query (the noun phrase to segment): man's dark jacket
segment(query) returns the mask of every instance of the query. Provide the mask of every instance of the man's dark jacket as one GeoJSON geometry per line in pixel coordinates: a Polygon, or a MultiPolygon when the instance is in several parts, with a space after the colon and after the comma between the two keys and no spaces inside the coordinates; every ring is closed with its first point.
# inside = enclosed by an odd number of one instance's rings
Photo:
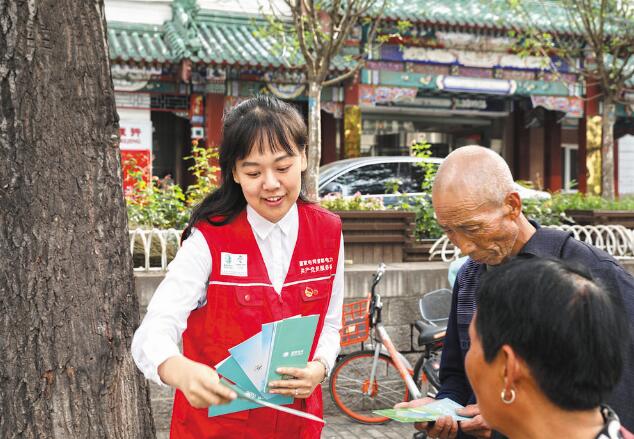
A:
{"type": "MultiPolygon", "coordinates": [[[[591,272],[592,276],[601,280],[607,288],[618,292],[622,298],[630,324],[631,342],[626,353],[622,378],[607,402],[619,416],[623,425],[630,431],[634,431],[634,278],[611,256],[605,252],[573,238],[571,233],[542,227],[533,223],[537,228],[536,232],[520,251],[520,255],[542,257],[559,258],[570,263],[581,265],[591,272]]],[[[442,354],[440,373],[441,385],[437,398],[449,398],[464,405],[475,403],[475,397],[466,376],[464,365],[465,356],[470,344],[468,328],[476,308],[475,297],[481,276],[486,270],[486,265],[468,259],[459,271],[455,282],[451,312],[449,318],[446,339],[442,354]]],[[[470,437],[460,432],[458,438],[470,437]]]]}

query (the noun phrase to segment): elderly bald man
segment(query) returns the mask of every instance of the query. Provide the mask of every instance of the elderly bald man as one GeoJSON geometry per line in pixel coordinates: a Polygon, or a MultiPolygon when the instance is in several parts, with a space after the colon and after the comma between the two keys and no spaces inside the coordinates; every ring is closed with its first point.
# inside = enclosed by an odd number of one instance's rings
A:
{"type": "MultiPolygon", "coordinates": [[[[541,227],[523,215],[521,199],[513,187],[512,175],[505,161],[490,149],[478,146],[466,146],[453,151],[439,167],[432,190],[432,199],[437,221],[452,242],[469,258],[459,271],[454,286],[453,302],[441,362],[440,374],[441,388],[435,399],[448,398],[467,406],[462,413],[474,418],[458,424],[449,417],[440,419],[433,424],[417,424],[417,429],[426,429],[430,438],[501,437],[491,430],[479,413],[475,398],[465,372],[464,359],[470,345],[468,330],[475,308],[475,294],[482,274],[518,255],[557,258],[585,266],[610,289],[621,296],[630,320],[630,332],[634,334],[634,279],[607,253],[574,239],[570,233],[541,227]]],[[[607,402],[620,417],[623,425],[630,430],[634,429],[634,347],[630,344],[621,381],[607,402]]],[[[425,398],[400,405],[405,406],[422,405],[434,400],[425,398]]]]}

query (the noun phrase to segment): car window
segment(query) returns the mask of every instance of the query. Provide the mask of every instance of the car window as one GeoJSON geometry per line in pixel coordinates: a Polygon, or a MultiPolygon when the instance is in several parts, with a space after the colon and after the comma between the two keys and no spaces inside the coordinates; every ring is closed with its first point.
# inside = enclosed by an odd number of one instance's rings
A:
{"type": "Polygon", "coordinates": [[[402,162],[400,164],[398,178],[402,181],[400,192],[405,193],[418,193],[422,192],[421,185],[425,178],[426,168],[417,163],[411,162],[402,162]]]}
{"type": "Polygon", "coordinates": [[[364,195],[377,195],[386,193],[386,182],[390,179],[397,178],[398,163],[381,163],[379,164],[372,164],[359,167],[343,174],[338,177],[331,182],[341,186],[343,195],[353,195],[358,192],[364,195]]]}

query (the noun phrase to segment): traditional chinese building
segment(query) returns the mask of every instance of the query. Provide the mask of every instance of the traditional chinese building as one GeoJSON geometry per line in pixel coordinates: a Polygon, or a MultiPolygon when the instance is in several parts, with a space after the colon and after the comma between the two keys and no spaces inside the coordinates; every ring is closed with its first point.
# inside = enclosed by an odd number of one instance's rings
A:
{"type": "MultiPolygon", "coordinates": [[[[434,155],[442,157],[459,146],[476,143],[495,149],[507,160],[517,179],[530,180],[550,190],[571,189],[574,180],[582,191],[587,188],[587,137],[596,122],[590,118],[599,112],[595,102],[583,101],[589,92],[563,61],[555,59],[558,75],[544,68],[543,58],[517,56],[508,32],[517,17],[500,10],[495,1],[486,4],[453,0],[390,1],[383,28],[384,44],[376,44],[365,67],[356,78],[324,90],[322,101],[322,162],[361,155],[409,155],[411,143],[424,138],[431,143],[434,155]],[[407,20],[411,25],[395,37],[399,22],[407,20]]],[[[306,115],[307,109],[302,73],[289,55],[276,50],[275,39],[259,32],[265,25],[256,2],[248,0],[224,1],[183,0],[143,2],[106,0],[112,70],[122,130],[122,148],[151,150],[153,174],[160,176],[170,174],[177,182],[185,185],[191,182],[182,158],[189,154],[191,138],[204,138],[209,145],[219,143],[223,111],[257,93],[270,93],[295,103],[306,115]]],[[[634,175],[634,143],[627,138],[616,159],[619,181],[634,193],[634,181],[629,182],[627,175],[634,175]]],[[[348,41],[348,50],[367,44],[361,24],[348,41]]],[[[634,132],[624,116],[615,127],[615,138],[634,132]]],[[[546,31],[567,33],[564,15],[546,31]]],[[[347,67],[341,60],[333,64],[333,74],[347,67]]]]}

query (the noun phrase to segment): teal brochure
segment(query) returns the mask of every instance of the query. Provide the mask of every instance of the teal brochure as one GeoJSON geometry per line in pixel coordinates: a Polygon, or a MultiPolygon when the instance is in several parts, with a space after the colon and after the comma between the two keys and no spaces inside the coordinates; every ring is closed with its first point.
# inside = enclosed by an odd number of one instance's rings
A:
{"type": "Polygon", "coordinates": [[[265,378],[266,385],[271,381],[282,379],[284,378],[276,372],[277,368],[282,367],[289,367],[304,368],[306,366],[315,335],[319,316],[317,315],[309,315],[311,316],[297,317],[282,320],[275,323],[269,363],[265,378]]]}
{"type": "Polygon", "coordinates": [[[324,420],[314,415],[295,409],[281,405],[275,404],[263,399],[255,399],[250,392],[246,392],[234,384],[230,382],[225,378],[221,376],[221,383],[236,392],[238,398],[255,403],[260,406],[267,407],[275,410],[284,412],[320,423],[325,424],[324,420]]]}
{"type": "MultiPolygon", "coordinates": [[[[216,371],[223,377],[232,382],[246,394],[257,400],[261,398],[260,394],[234,358],[230,356],[216,365],[216,371]]],[[[218,405],[210,406],[208,410],[208,416],[212,417],[245,410],[258,408],[262,406],[254,402],[241,398],[237,398],[226,405],[218,405]]],[[[272,395],[266,401],[279,405],[291,404],[294,398],[281,395],[272,395]]]]}
{"type": "Polygon", "coordinates": [[[262,332],[260,332],[243,342],[229,349],[231,355],[239,365],[256,388],[258,392],[264,392],[266,383],[266,378],[267,358],[262,355],[262,344],[261,342],[262,332]]]}
{"type": "Polygon", "coordinates": [[[373,413],[393,419],[399,422],[427,422],[434,421],[441,417],[450,416],[457,421],[463,421],[471,418],[458,415],[456,409],[464,407],[450,399],[445,398],[426,405],[412,408],[404,408],[377,410],[373,413]]]}
{"type": "MultiPolygon", "coordinates": [[[[261,338],[262,345],[261,352],[266,364],[270,363],[271,351],[275,329],[277,322],[272,322],[262,325],[261,338]]],[[[269,398],[275,395],[274,394],[266,393],[264,390],[266,389],[261,389],[261,395],[265,398],[269,398]]]]}

